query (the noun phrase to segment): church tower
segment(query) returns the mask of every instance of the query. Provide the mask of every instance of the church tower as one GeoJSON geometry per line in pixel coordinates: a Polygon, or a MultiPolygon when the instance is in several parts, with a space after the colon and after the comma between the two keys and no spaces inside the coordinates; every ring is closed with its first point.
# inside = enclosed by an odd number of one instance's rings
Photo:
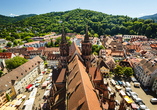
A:
{"type": "Polygon", "coordinates": [[[91,65],[91,55],[92,45],[89,40],[88,32],[88,28],[86,25],[86,33],[84,38],[84,42],[82,42],[82,57],[83,57],[86,68],[86,71],[89,72],[89,68],[91,65]]]}
{"type": "Polygon", "coordinates": [[[59,45],[60,49],[60,57],[61,61],[60,59],[62,67],[62,68],[66,68],[68,61],[69,57],[68,59],[69,55],[69,44],[66,39],[66,35],[64,29],[64,27],[62,27],[62,31],[61,42],[59,45]]]}

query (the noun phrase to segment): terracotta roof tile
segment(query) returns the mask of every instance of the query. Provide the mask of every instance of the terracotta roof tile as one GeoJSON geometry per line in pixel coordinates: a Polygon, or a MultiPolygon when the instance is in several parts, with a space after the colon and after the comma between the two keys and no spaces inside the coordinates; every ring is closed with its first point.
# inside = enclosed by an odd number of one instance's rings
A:
{"type": "Polygon", "coordinates": [[[2,52],[4,53],[0,53],[0,59],[10,59],[12,57],[12,53],[10,52],[2,52]]]}
{"type": "Polygon", "coordinates": [[[80,62],[78,57],[77,54],[73,60],[75,61],[71,61],[69,65],[68,66],[69,70],[71,70],[69,75],[68,82],[69,82],[68,87],[68,105],[68,110],[78,109],[87,110],[100,110],[101,108],[97,97],[95,92],[93,91],[94,89],[89,78],[88,74],[86,73],[84,65],[80,62]]]}

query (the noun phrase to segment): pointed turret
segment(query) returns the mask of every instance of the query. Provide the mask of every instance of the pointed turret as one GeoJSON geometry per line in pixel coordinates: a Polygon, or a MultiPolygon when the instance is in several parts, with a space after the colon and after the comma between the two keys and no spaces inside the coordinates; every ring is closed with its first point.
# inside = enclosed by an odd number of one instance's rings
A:
{"type": "Polygon", "coordinates": [[[86,25],[86,33],[84,39],[84,43],[88,43],[89,42],[88,29],[88,25],[86,25]]]}
{"type": "Polygon", "coordinates": [[[66,36],[63,25],[62,28],[62,33],[61,40],[61,44],[63,44],[67,43],[66,36]]]}

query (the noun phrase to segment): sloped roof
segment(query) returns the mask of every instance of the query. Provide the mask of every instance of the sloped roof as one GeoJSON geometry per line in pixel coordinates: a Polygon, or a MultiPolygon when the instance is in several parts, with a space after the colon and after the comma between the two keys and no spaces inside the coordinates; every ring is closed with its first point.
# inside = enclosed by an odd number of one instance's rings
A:
{"type": "Polygon", "coordinates": [[[72,56],[76,50],[77,52],[78,50],[78,52],[81,56],[82,54],[80,50],[77,46],[75,42],[73,41],[70,47],[69,48],[69,55],[72,56]]]}
{"type": "Polygon", "coordinates": [[[66,73],[66,69],[64,68],[63,68],[60,73],[56,81],[56,83],[60,83],[65,82],[65,79],[66,75],[65,77],[66,73]]]}
{"type": "Polygon", "coordinates": [[[102,77],[100,71],[97,67],[90,67],[89,70],[89,74],[91,75],[92,79],[92,81],[101,81],[102,79],[102,77]]]}
{"type": "Polygon", "coordinates": [[[0,53],[0,58],[3,59],[10,59],[12,55],[12,53],[10,52],[2,52],[4,53],[0,53]]]}
{"type": "Polygon", "coordinates": [[[38,50],[37,48],[33,47],[27,47],[27,51],[38,50]]]}
{"type": "Polygon", "coordinates": [[[3,89],[1,90],[6,90],[11,87],[11,80],[19,80],[21,79],[31,71],[38,65],[38,61],[40,62],[44,61],[38,56],[36,56],[36,57],[32,59],[20,66],[13,70],[7,74],[1,77],[0,80],[0,90],[3,89]]]}
{"type": "Polygon", "coordinates": [[[68,67],[70,71],[70,73],[68,79],[68,110],[80,109],[83,110],[101,110],[100,104],[95,92],[88,75],[85,70],[85,68],[83,64],[79,60],[78,56],[76,55],[74,59],[69,63],[68,67]]]}

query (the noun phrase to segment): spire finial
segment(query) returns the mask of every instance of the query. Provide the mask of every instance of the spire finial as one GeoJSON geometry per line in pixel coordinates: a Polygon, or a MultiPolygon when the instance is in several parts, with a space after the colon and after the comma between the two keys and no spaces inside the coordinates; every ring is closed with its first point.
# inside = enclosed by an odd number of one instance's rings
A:
{"type": "Polygon", "coordinates": [[[66,38],[65,32],[64,29],[64,25],[62,23],[62,33],[61,40],[61,44],[67,43],[66,38]]]}
{"type": "Polygon", "coordinates": [[[86,33],[84,39],[84,41],[85,43],[89,42],[88,29],[88,25],[86,25],[86,33]]]}

